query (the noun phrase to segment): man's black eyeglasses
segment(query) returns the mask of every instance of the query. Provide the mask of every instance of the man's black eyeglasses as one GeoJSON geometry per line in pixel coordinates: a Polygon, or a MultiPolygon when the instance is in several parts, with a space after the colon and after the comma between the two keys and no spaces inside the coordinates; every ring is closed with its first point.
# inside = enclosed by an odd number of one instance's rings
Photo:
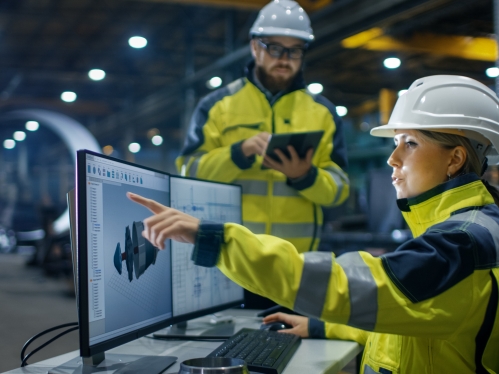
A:
{"type": "Polygon", "coordinates": [[[306,50],[306,46],[303,48],[295,47],[287,48],[279,44],[270,43],[266,43],[260,39],[257,39],[261,46],[266,49],[270,56],[277,58],[280,58],[286,53],[290,59],[299,59],[303,58],[306,50]]]}

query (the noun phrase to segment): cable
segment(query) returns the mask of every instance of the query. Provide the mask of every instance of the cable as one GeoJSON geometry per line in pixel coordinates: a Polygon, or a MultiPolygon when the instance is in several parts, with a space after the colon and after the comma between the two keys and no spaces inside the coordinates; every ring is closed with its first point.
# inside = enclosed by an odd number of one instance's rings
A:
{"type": "Polygon", "coordinates": [[[24,345],[21,351],[21,367],[27,366],[27,359],[35,353],[60,337],[70,332],[77,330],[79,327],[77,322],[72,323],[68,323],[56,326],[48,329],[42,332],[37,334],[29,339],[24,345]],[[31,343],[38,338],[46,334],[55,330],[67,327],[71,327],[72,325],[73,327],[59,334],[46,342],[28,354],[28,355],[24,356],[26,350],[31,343]]]}

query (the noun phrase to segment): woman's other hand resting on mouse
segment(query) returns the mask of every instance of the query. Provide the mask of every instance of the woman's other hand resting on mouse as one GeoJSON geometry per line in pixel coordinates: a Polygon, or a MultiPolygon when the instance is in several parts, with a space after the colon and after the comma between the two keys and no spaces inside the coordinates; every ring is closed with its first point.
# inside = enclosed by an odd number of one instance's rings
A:
{"type": "Polygon", "coordinates": [[[288,329],[278,330],[282,333],[294,334],[299,336],[303,338],[308,338],[309,334],[308,327],[309,319],[310,318],[296,315],[292,315],[279,312],[274,314],[269,315],[264,318],[263,321],[266,324],[281,321],[294,327],[288,329]]]}

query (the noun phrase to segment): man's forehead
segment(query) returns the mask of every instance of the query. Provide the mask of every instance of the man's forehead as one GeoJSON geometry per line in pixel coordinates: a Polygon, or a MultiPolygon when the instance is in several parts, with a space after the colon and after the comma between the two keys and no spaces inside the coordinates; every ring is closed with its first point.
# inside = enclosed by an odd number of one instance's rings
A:
{"type": "Polygon", "coordinates": [[[277,43],[283,45],[283,46],[294,47],[301,47],[305,45],[305,42],[302,40],[297,38],[286,36],[265,36],[261,39],[267,42],[277,43]]]}

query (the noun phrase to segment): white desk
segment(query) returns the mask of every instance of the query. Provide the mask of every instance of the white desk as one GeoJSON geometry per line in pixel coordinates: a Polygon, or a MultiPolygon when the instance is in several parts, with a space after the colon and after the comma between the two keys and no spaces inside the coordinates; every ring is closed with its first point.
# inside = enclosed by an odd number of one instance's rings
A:
{"type": "MultiPolygon", "coordinates": [[[[347,341],[303,339],[300,346],[282,374],[332,374],[336,373],[353,359],[363,348],[356,343],[347,341]]],[[[150,355],[173,356],[178,357],[177,362],[163,373],[178,374],[181,362],[190,358],[205,357],[223,342],[197,341],[163,340],[152,339],[144,337],[108,351],[110,353],[141,355],[150,355]]],[[[37,374],[46,373],[49,369],[62,364],[78,356],[80,351],[75,351],[20,368],[6,372],[10,374],[37,374]]],[[[255,316],[257,311],[232,309],[224,313],[234,317],[234,332],[244,327],[259,328],[262,319],[255,316]]],[[[214,327],[209,323],[210,317],[206,316],[189,322],[187,327],[186,334],[199,335],[214,327]]],[[[32,359],[37,359],[35,354],[32,359]]],[[[111,372],[100,372],[103,374],[111,372]]]]}

